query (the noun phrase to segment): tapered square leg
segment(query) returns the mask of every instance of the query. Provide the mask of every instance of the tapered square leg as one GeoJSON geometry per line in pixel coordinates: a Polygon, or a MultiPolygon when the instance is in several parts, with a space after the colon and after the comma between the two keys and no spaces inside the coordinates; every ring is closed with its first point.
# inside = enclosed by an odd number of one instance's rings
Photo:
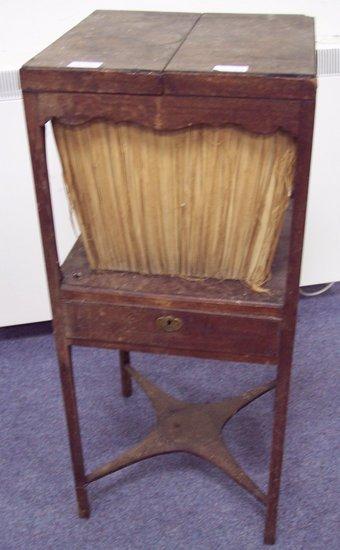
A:
{"type": "Polygon", "coordinates": [[[87,494],[87,484],[85,476],[84,464],[79,421],[77,409],[76,395],[73,374],[71,351],[70,347],[61,342],[57,347],[61,381],[68,432],[76,494],[77,497],[79,517],[86,518],[90,517],[90,511],[87,494]]]}
{"type": "Polygon", "coordinates": [[[268,490],[266,520],[265,526],[264,541],[265,544],[275,544],[279,497],[284,445],[285,432],[288,406],[290,377],[292,360],[293,339],[288,336],[282,337],[281,353],[278,368],[277,382],[275,395],[274,416],[271,457],[268,490]]]}
{"type": "Polygon", "coordinates": [[[120,350],[119,353],[120,368],[121,374],[122,396],[126,397],[130,397],[132,394],[132,379],[127,367],[129,367],[130,363],[130,356],[129,352],[120,350]]]}

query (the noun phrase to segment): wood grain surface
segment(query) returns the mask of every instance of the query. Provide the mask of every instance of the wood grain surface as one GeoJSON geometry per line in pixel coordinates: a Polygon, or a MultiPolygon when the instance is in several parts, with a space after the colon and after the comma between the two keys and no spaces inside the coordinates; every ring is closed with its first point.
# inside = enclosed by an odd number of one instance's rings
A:
{"type": "Polygon", "coordinates": [[[315,71],[313,18],[296,15],[199,14],[155,12],[105,11],[98,10],[24,65],[21,71],[22,89],[28,91],[47,91],[94,92],[138,94],[207,95],[227,97],[243,97],[312,98],[315,85],[313,79],[315,71]],[[213,67],[220,65],[244,65],[250,67],[245,75],[232,71],[228,74],[215,72],[213,67]],[[68,64],[75,61],[91,61],[103,63],[99,68],[69,68],[68,64]],[[259,74],[267,78],[259,80],[259,74]]]}

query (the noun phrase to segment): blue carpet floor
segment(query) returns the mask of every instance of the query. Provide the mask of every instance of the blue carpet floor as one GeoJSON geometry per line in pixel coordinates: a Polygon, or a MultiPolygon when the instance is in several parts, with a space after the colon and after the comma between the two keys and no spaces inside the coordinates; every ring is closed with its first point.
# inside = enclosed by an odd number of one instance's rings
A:
{"type": "MultiPolygon", "coordinates": [[[[190,455],[180,454],[157,457],[114,474],[91,485],[89,491],[92,513],[90,520],[77,519],[66,433],[53,341],[50,334],[39,333],[39,328],[20,336],[10,328],[0,332],[1,418],[0,549],[120,549],[125,550],[150,549],[169,550],[262,549],[263,507],[216,468],[190,455]]],[[[319,297],[301,299],[300,305],[281,497],[277,549],[318,549],[333,550],[340,548],[339,529],[339,384],[340,286],[336,285],[326,294],[319,297]]],[[[117,355],[115,351],[75,349],[75,368],[87,469],[99,465],[146,434],[153,421],[153,414],[147,399],[136,386],[132,398],[125,400],[121,397],[117,355]]],[[[133,364],[162,387],[178,397],[194,401],[216,400],[254,386],[275,376],[274,368],[181,358],[132,354],[133,364]]],[[[232,451],[246,470],[262,488],[266,487],[271,428],[272,395],[267,394],[235,416],[225,428],[224,435],[232,451]]]]}

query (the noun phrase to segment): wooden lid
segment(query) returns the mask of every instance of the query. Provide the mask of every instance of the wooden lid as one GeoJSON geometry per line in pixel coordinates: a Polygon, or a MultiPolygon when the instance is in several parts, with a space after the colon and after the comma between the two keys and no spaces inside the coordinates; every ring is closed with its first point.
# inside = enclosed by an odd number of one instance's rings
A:
{"type": "Polygon", "coordinates": [[[306,98],[313,97],[315,92],[315,71],[314,26],[312,18],[299,15],[198,14],[182,13],[116,11],[101,11],[96,11],[23,66],[20,73],[23,91],[56,91],[163,95],[203,95],[227,97],[261,97],[306,98]]]}

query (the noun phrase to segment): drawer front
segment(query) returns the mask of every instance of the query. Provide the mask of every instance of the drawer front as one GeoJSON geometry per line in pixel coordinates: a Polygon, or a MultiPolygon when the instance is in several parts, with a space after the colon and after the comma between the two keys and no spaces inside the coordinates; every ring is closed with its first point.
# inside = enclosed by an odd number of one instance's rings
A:
{"type": "Polygon", "coordinates": [[[261,358],[261,362],[275,362],[278,352],[278,343],[279,325],[278,321],[256,317],[216,314],[177,310],[172,310],[144,307],[72,302],[65,302],[64,307],[64,321],[66,329],[66,336],[70,339],[84,340],[112,344],[118,348],[120,344],[144,351],[154,351],[158,347],[162,352],[195,354],[214,357],[233,356],[243,358],[255,362],[255,356],[261,358]]]}

